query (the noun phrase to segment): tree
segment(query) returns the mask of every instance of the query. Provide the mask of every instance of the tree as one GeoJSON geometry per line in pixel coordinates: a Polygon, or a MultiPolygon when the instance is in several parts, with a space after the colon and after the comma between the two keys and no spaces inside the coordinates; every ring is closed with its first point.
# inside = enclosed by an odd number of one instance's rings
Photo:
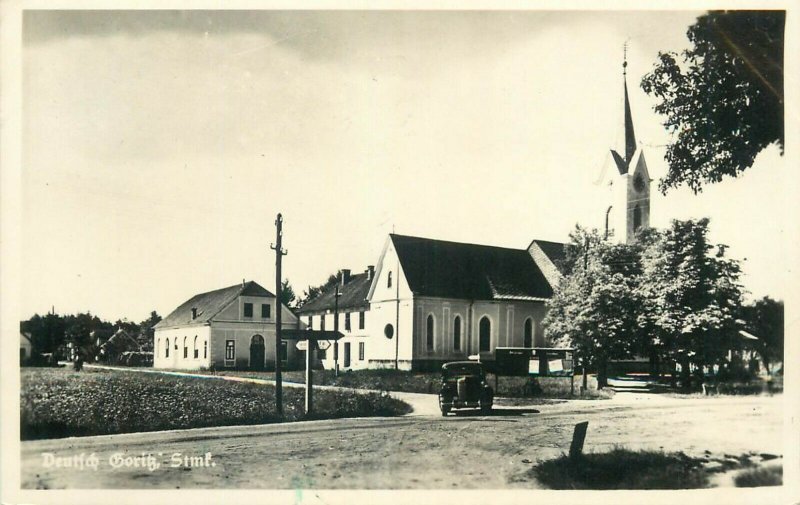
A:
{"type": "Polygon", "coordinates": [[[316,298],[339,282],[340,271],[337,271],[337,273],[329,275],[327,281],[321,285],[312,287],[311,285],[304,291],[303,296],[296,305],[297,309],[301,307],[305,304],[316,298]]]}
{"type": "Polygon", "coordinates": [[[143,350],[153,352],[154,326],[163,319],[154,309],[148,318],[139,323],[140,330],[136,338],[143,350]]]}
{"type": "Polygon", "coordinates": [[[53,313],[49,313],[44,316],[36,314],[28,320],[20,322],[20,331],[30,334],[33,356],[45,353],[56,353],[65,342],[65,335],[66,325],[63,317],[53,313]]]}
{"type": "Polygon", "coordinates": [[[783,361],[784,347],[784,305],[782,301],[777,301],[767,296],[743,307],[742,314],[747,330],[759,338],[758,351],[768,372],[771,373],[770,364],[783,361]]]}
{"type": "Polygon", "coordinates": [[[667,230],[652,232],[644,238],[645,242],[642,246],[642,277],[639,283],[638,296],[643,303],[638,322],[649,336],[646,347],[652,354],[681,363],[684,387],[688,385],[690,365],[696,365],[699,371],[705,366],[721,363],[737,332],[736,319],[741,307],[742,288],[739,282],[740,268],[737,261],[725,258],[725,246],[715,246],[708,241],[708,219],[681,221],[675,220],[667,230]]]}
{"type": "Polygon", "coordinates": [[[596,231],[591,232],[578,228],[572,234],[567,248],[566,275],[556,288],[553,296],[548,303],[549,311],[544,322],[548,336],[556,346],[574,347],[584,366],[590,363],[598,368],[598,387],[606,386],[608,360],[630,357],[637,351],[639,339],[637,286],[641,270],[638,247],[634,245],[614,244],[604,241],[596,231]]]}
{"type": "Polygon", "coordinates": [[[288,307],[293,307],[297,299],[295,292],[290,284],[288,279],[284,279],[281,285],[281,297],[280,302],[288,307]]]}
{"type": "Polygon", "coordinates": [[[785,11],[715,11],[700,17],[688,30],[687,35],[693,47],[682,52],[680,63],[676,52],[660,53],[654,69],[642,79],[641,88],[660,101],[653,109],[666,117],[663,124],[675,139],[668,147],[665,156],[669,166],[667,175],[658,183],[661,193],[686,183],[695,193],[702,191],[702,184],[718,182],[726,176],[735,177],[752,165],[757,154],[771,144],[777,143],[783,153],[784,137],[783,59],[785,11]]]}

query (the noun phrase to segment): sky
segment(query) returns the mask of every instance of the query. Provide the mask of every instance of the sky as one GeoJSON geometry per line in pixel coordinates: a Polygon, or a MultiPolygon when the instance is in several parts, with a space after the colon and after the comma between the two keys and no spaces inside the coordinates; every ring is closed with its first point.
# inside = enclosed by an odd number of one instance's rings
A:
{"type": "Polygon", "coordinates": [[[106,319],[142,320],[154,309],[164,316],[194,294],[253,279],[274,291],[274,221],[278,211],[284,215],[284,273],[298,294],[343,267],[358,272],[377,262],[388,232],[525,249],[532,239],[564,241],[576,223],[601,228],[605,211],[598,182],[603,170],[613,169],[608,149],[622,146],[622,44],[628,43],[628,80],[635,130],[654,180],[650,225],[663,228],[672,219],[711,218],[711,240],[729,245],[728,255],[742,260],[748,297],[784,297],[788,164],[773,145],[741,177],[706,187],[698,196],[683,188],[661,196],[654,188],[666,171],[663,148],[670,140],[638,82],[654,65],[658,52],[687,48],[686,30],[702,12],[559,12],[159,11],[26,11],[23,19],[22,318],[54,308],[61,314],[87,310],[106,319]]]}

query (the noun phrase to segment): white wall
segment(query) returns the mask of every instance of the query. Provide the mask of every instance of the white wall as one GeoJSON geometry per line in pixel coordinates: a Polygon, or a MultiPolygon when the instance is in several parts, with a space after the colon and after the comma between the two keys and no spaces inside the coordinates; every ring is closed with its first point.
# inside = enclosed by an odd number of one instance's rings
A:
{"type": "Polygon", "coordinates": [[[197,325],[178,328],[156,329],[154,336],[154,368],[191,369],[196,370],[203,367],[208,368],[211,362],[210,327],[203,325],[197,325]],[[188,349],[188,357],[184,358],[183,342],[186,338],[188,349]],[[197,340],[198,358],[194,358],[194,347],[195,337],[197,340]],[[166,356],[166,343],[169,339],[169,357],[166,356]],[[206,343],[209,343],[208,353],[204,353],[206,343]]]}
{"type": "Polygon", "coordinates": [[[476,301],[472,303],[464,300],[426,297],[417,297],[414,301],[414,359],[429,360],[458,360],[479,353],[479,330],[480,320],[484,317],[488,317],[490,322],[490,352],[482,354],[482,358],[492,357],[495,347],[519,347],[523,346],[525,320],[532,319],[533,346],[544,346],[545,342],[542,321],[546,313],[545,302],[519,301],[476,301]],[[461,318],[461,350],[454,349],[453,324],[456,317],[461,318]],[[427,343],[427,320],[430,315],[433,319],[433,349],[429,349],[427,343]]]}
{"type": "MultiPolygon", "coordinates": [[[[156,329],[154,337],[154,368],[196,369],[214,367],[220,369],[225,367],[225,350],[226,340],[235,340],[235,367],[240,368],[250,368],[250,343],[254,335],[261,335],[265,342],[265,365],[269,370],[275,366],[275,298],[242,296],[227,305],[208,325],[192,325],[176,328],[156,329]],[[270,318],[261,318],[261,303],[271,304],[270,318]],[[244,317],[243,310],[245,302],[253,303],[253,317],[244,317]],[[194,335],[198,336],[199,359],[193,359],[194,335]],[[183,337],[187,337],[188,357],[183,359],[183,337]],[[164,347],[167,337],[171,345],[169,357],[165,357],[164,347]],[[208,356],[204,357],[204,342],[208,340],[208,356]],[[174,349],[177,338],[178,349],[174,349]]],[[[282,306],[282,328],[293,329],[297,328],[297,319],[288,308],[282,306]]],[[[297,352],[294,341],[287,341],[288,363],[293,361],[297,352]]],[[[300,327],[305,329],[305,324],[301,322],[300,327]]]]}

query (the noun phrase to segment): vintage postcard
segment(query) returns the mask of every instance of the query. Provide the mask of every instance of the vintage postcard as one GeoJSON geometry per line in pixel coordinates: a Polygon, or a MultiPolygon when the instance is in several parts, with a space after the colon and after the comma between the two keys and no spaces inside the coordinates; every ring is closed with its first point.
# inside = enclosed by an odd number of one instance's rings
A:
{"type": "Polygon", "coordinates": [[[720,3],[455,3],[198,3],[9,2],[2,7],[2,321],[3,503],[372,503],[532,503],[536,501],[618,503],[795,503],[798,499],[797,371],[788,366],[797,350],[798,160],[797,5],[720,3]]]}

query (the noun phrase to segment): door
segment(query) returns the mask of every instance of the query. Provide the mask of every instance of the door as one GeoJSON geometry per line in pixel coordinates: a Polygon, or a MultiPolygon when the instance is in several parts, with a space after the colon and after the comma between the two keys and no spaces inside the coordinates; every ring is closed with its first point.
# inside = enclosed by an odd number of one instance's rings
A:
{"type": "Polygon", "coordinates": [[[263,370],[265,367],[265,345],[263,337],[259,335],[254,335],[251,340],[250,349],[250,370],[263,370]]]}
{"type": "Polygon", "coordinates": [[[344,368],[348,368],[350,367],[351,357],[351,344],[348,342],[344,344],[344,368]]]}

